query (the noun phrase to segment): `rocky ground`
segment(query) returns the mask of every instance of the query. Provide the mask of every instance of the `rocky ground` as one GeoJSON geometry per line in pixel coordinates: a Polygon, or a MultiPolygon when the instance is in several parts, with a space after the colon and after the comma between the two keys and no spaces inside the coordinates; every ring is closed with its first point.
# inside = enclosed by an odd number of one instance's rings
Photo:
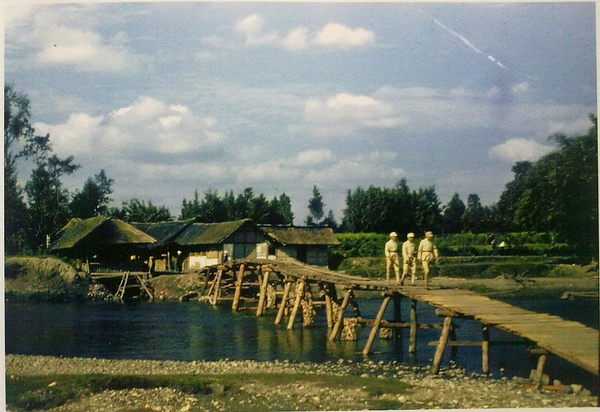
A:
{"type": "MultiPolygon", "coordinates": [[[[91,395],[84,395],[51,410],[56,411],[256,411],[331,410],[408,409],[560,408],[573,407],[597,407],[599,399],[577,385],[564,385],[561,390],[531,390],[528,380],[521,378],[495,379],[479,374],[466,375],[463,369],[446,369],[439,375],[428,375],[424,368],[407,366],[397,363],[375,363],[371,361],[356,363],[341,360],[336,363],[315,364],[311,363],[237,361],[194,362],[66,358],[14,355],[7,355],[6,360],[7,383],[25,376],[87,374],[146,375],[184,374],[190,376],[211,376],[214,382],[208,394],[202,395],[185,393],[174,388],[133,388],[118,390],[107,390],[91,395]],[[402,382],[411,386],[405,390],[371,390],[368,383],[374,381],[388,381],[400,387],[402,382]],[[324,378],[355,376],[365,386],[340,387],[324,378]],[[236,388],[217,384],[219,375],[247,376],[236,388]],[[297,380],[285,379],[287,375],[304,376],[297,380]]],[[[62,378],[54,376],[55,380],[48,386],[59,386],[62,378]]]]}

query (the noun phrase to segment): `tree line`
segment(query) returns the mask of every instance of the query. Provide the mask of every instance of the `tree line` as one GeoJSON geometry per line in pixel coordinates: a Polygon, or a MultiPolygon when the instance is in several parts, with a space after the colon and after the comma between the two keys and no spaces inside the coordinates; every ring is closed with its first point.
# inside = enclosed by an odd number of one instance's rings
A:
{"type": "MultiPolygon", "coordinates": [[[[469,194],[466,205],[457,193],[443,207],[433,187],[410,189],[404,178],[391,188],[372,186],[348,190],[342,217],[339,224],[331,210],[326,214],[320,189],[315,184],[307,206],[309,213],[303,222],[307,226],[328,226],[339,232],[359,232],[384,233],[394,230],[403,233],[433,230],[440,234],[469,233],[493,233],[517,231],[541,231],[554,233],[557,239],[578,246],[582,253],[598,254],[598,206],[597,117],[590,114],[592,125],[586,134],[578,136],[553,135],[549,138],[557,143],[557,150],[533,162],[517,162],[512,168],[515,177],[507,184],[498,201],[490,206],[483,206],[477,194],[469,194]]],[[[61,158],[52,153],[50,135],[38,136],[29,121],[31,116],[28,98],[10,85],[5,85],[4,139],[5,254],[36,253],[44,250],[48,235],[54,234],[72,218],[87,218],[95,216],[115,217],[130,222],[157,222],[175,219],[168,208],[135,198],[116,206],[111,206],[114,181],[103,170],[86,180],[82,188],[71,192],[64,187],[61,178],[77,171],[80,167],[72,156],[61,158]],[[34,165],[24,188],[18,184],[17,163],[26,160],[34,165]]],[[[227,190],[222,196],[215,190],[206,190],[201,197],[196,189],[191,200],[183,198],[179,220],[194,218],[204,222],[218,222],[249,218],[260,224],[293,224],[292,200],[284,193],[270,199],[248,187],[238,194],[227,190]]]]}

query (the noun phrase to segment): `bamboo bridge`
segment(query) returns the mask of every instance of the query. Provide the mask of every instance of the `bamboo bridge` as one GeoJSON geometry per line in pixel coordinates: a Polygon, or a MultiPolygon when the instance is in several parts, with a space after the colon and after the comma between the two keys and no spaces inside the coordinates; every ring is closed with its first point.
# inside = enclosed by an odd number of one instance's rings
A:
{"type": "Polygon", "coordinates": [[[436,348],[430,372],[438,374],[446,347],[479,346],[482,351],[482,371],[489,374],[489,348],[494,345],[527,344],[531,354],[539,355],[537,367],[533,376],[535,387],[541,386],[544,365],[547,355],[554,354],[596,375],[599,373],[599,331],[577,322],[568,321],[556,316],[527,310],[483,296],[471,291],[456,289],[438,289],[413,286],[388,285],[385,281],[352,276],[292,260],[286,262],[270,260],[236,260],[202,269],[200,274],[205,276],[204,286],[199,299],[213,305],[230,301],[233,311],[252,310],[259,316],[270,310],[276,313],[275,324],[280,324],[287,316],[287,329],[293,329],[300,312],[303,326],[312,326],[317,308],[324,308],[327,320],[329,340],[356,339],[356,330],[358,325],[372,328],[362,353],[368,356],[379,331],[381,337],[401,328],[410,329],[408,353],[416,352],[418,329],[431,328],[441,329],[439,341],[430,343],[436,348]],[[481,324],[482,341],[457,341],[453,319],[473,319],[481,324]],[[374,320],[362,317],[354,291],[369,291],[382,297],[382,303],[374,320]],[[436,308],[436,314],[444,319],[441,324],[423,324],[418,322],[417,303],[430,305],[436,308]],[[491,327],[522,338],[522,342],[489,340],[491,327]],[[401,322],[399,301],[402,297],[410,299],[410,322],[401,322]],[[384,314],[392,298],[394,307],[394,320],[384,320],[384,314]],[[345,316],[348,305],[352,307],[354,316],[345,316]],[[338,296],[338,291],[343,291],[343,296],[338,296]]]}

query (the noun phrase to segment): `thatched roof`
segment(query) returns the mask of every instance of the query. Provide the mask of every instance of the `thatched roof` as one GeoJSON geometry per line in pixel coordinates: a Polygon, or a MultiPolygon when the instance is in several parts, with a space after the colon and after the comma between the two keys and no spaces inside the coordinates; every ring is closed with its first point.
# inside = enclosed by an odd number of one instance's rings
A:
{"type": "Polygon", "coordinates": [[[181,221],[173,221],[153,223],[132,223],[133,226],[156,239],[157,241],[157,245],[163,246],[170,242],[174,242],[176,238],[196,221],[192,218],[191,220],[181,221]]]}
{"type": "Polygon", "coordinates": [[[284,245],[337,245],[339,242],[332,229],[325,227],[305,227],[283,226],[259,225],[259,228],[265,232],[270,237],[274,240],[284,245]]]}
{"type": "Polygon", "coordinates": [[[131,225],[118,219],[113,219],[105,217],[94,217],[87,219],[72,219],[57,233],[56,238],[50,245],[50,250],[58,250],[71,249],[80,246],[113,245],[151,244],[156,243],[156,239],[131,225]]]}
{"type": "Polygon", "coordinates": [[[245,219],[235,221],[216,223],[194,223],[187,227],[187,229],[177,237],[174,241],[180,245],[212,245],[221,243],[243,225],[248,222],[253,222],[249,219],[245,219]]]}

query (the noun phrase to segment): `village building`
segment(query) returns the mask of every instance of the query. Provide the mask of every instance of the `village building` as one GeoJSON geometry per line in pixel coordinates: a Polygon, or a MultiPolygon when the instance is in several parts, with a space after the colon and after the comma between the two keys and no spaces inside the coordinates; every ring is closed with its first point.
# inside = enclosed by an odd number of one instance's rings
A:
{"type": "Polygon", "coordinates": [[[259,225],[259,227],[268,237],[270,241],[268,254],[268,258],[285,261],[291,258],[310,265],[329,266],[330,246],[338,245],[339,242],[332,229],[327,227],[300,227],[277,225],[259,225]]]}
{"type": "Polygon", "coordinates": [[[121,220],[99,216],[86,219],[73,218],[61,230],[54,235],[48,247],[49,251],[68,259],[72,260],[77,268],[89,272],[101,267],[119,270],[145,270],[142,256],[147,254],[150,246],[156,243],[156,239],[144,232],[121,220]]]}
{"type": "Polygon", "coordinates": [[[110,256],[112,260],[121,260],[123,264],[135,258],[144,263],[150,273],[163,272],[179,272],[200,269],[232,259],[242,259],[259,260],[263,259],[282,260],[294,259],[312,265],[327,266],[329,262],[329,246],[340,244],[331,228],[319,227],[299,227],[279,225],[257,225],[250,219],[246,219],[217,223],[203,223],[194,219],[183,221],[172,221],[153,223],[126,223],[117,219],[99,217],[84,220],[74,219],[58,233],[50,250],[85,261],[91,257],[110,256]]]}

